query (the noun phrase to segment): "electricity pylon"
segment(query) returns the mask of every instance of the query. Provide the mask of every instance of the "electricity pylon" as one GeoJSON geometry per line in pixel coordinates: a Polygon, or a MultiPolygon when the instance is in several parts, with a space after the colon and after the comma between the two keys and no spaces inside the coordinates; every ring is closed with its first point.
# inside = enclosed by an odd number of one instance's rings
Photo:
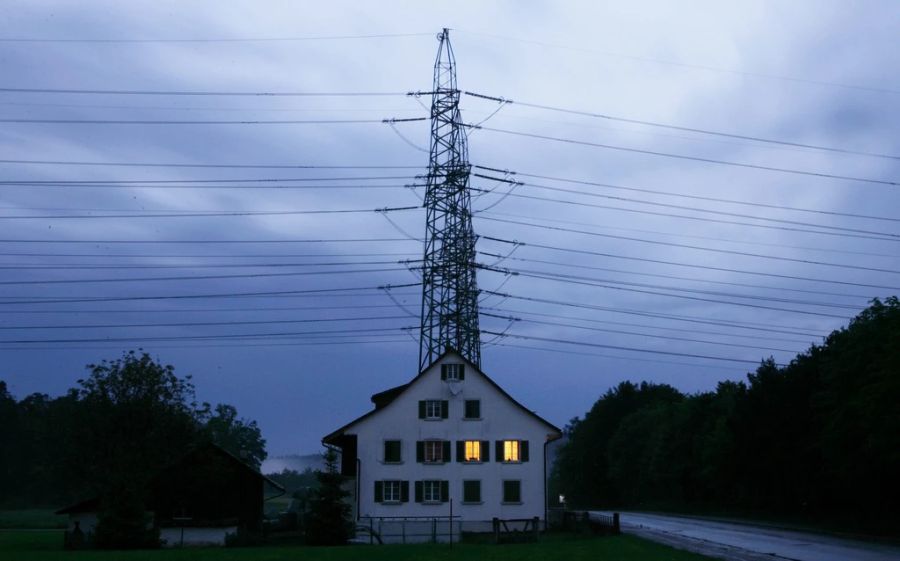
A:
{"type": "Polygon", "coordinates": [[[460,92],[457,88],[455,59],[449,38],[449,31],[445,28],[438,36],[440,43],[434,69],[434,80],[432,92],[430,161],[424,203],[426,210],[425,248],[422,275],[423,295],[422,299],[419,366],[421,371],[439,357],[449,346],[473,363],[480,366],[481,355],[476,274],[476,238],[473,228],[469,187],[470,165],[468,161],[467,140],[459,109],[460,92]]]}

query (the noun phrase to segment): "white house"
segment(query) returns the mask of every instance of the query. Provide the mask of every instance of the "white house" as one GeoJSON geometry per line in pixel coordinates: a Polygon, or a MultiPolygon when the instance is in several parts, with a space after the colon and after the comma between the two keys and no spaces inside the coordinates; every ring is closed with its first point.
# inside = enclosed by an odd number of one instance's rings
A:
{"type": "Polygon", "coordinates": [[[323,438],[323,444],[341,448],[342,474],[351,478],[354,513],[359,525],[370,526],[387,541],[447,540],[452,512],[452,535],[461,531],[489,531],[492,519],[546,521],[546,447],[561,436],[561,430],[515,400],[485,374],[453,350],[449,350],[407,384],[371,396],[376,408],[323,438]]]}

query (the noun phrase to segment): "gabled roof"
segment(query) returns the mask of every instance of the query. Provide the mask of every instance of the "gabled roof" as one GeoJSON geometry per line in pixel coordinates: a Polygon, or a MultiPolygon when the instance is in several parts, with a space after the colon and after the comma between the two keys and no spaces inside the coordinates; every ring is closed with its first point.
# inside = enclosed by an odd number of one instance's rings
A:
{"type": "Polygon", "coordinates": [[[513,404],[526,413],[555,432],[561,435],[562,431],[557,427],[517,401],[478,367],[454,349],[449,347],[439,356],[414,377],[409,383],[374,394],[371,398],[376,407],[372,410],[357,418],[322,438],[323,444],[338,445],[338,440],[346,430],[373,415],[388,405],[401,395],[418,380],[438,362],[451,353],[457,355],[471,368],[477,372],[513,404]]]}

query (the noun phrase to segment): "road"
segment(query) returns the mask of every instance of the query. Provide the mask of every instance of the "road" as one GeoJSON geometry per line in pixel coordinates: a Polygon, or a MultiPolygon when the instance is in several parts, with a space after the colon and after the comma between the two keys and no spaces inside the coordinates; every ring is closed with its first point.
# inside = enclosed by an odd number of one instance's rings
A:
{"type": "Polygon", "coordinates": [[[865,542],[771,527],[664,515],[624,512],[619,516],[622,531],[679,548],[730,561],[788,560],[793,561],[900,561],[900,547],[886,544],[865,542]]]}

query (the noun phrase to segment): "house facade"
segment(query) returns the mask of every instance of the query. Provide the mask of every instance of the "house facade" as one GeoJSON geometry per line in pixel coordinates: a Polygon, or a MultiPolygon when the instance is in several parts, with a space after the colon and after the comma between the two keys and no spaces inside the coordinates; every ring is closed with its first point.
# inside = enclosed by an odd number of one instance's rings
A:
{"type": "Polygon", "coordinates": [[[361,522],[377,520],[381,523],[399,518],[449,520],[451,508],[457,531],[489,531],[492,519],[546,519],[546,446],[561,436],[559,429],[516,401],[485,374],[454,351],[449,350],[409,383],[372,396],[375,409],[326,436],[322,443],[341,448],[342,473],[351,478],[355,516],[361,522]]]}

